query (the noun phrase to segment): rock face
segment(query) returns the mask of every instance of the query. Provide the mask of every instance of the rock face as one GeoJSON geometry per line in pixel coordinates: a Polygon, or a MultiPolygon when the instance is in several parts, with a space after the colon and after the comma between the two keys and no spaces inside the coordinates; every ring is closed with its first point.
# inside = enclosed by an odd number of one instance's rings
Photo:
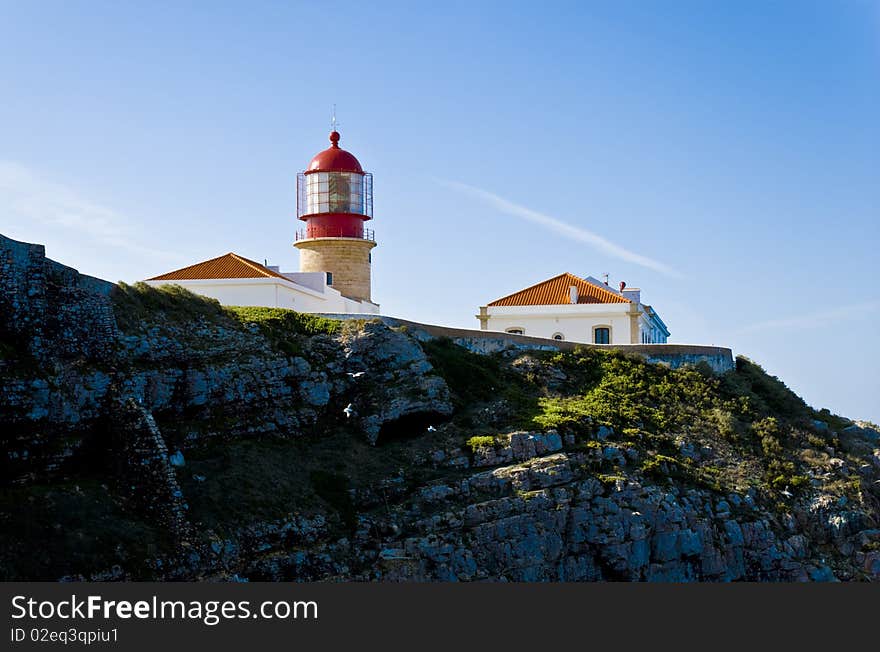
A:
{"type": "Polygon", "coordinates": [[[110,356],[117,331],[113,311],[108,297],[114,285],[105,281],[79,274],[76,270],[46,258],[44,246],[18,242],[0,235],[0,314],[4,314],[0,326],[9,341],[13,341],[37,359],[46,360],[54,358],[75,359],[81,356],[106,360],[110,356]]]}
{"type": "MultiPolygon", "coordinates": [[[[704,492],[669,490],[628,481],[606,485],[593,477],[582,478],[577,471],[581,456],[559,453],[471,476],[465,483],[442,498],[447,501],[481,491],[497,494],[498,498],[468,504],[439,527],[435,517],[417,521],[425,534],[405,539],[400,545],[407,563],[387,567],[388,578],[461,580],[502,579],[516,581],[648,580],[653,581],[805,580],[829,572],[826,566],[808,559],[805,536],[793,533],[778,535],[760,509],[744,508],[738,518],[733,516],[726,500],[704,492]]],[[[730,497],[743,504],[743,497],[730,497]]]]}
{"type": "Polygon", "coordinates": [[[401,332],[390,328],[377,321],[364,324],[362,329],[344,334],[341,339],[344,355],[344,366],[352,371],[345,372],[353,379],[352,394],[357,402],[356,409],[367,440],[373,445],[377,442],[382,431],[393,432],[396,426],[414,424],[427,426],[429,420],[445,418],[452,413],[449,391],[443,379],[432,373],[433,369],[417,341],[401,332]]]}
{"type": "Polygon", "coordinates": [[[748,381],[748,369],[728,382],[685,371],[674,377],[618,355],[599,371],[603,358],[553,358],[558,352],[507,350],[483,357],[377,321],[290,331],[267,326],[259,311],[242,316],[186,293],[117,288],[45,259],[41,248],[2,239],[0,245],[0,445],[3,453],[0,492],[0,576],[4,579],[199,579],[413,581],[792,581],[880,579],[880,445],[872,424],[793,418],[786,431],[772,416],[744,411],[726,418],[717,406],[744,403],[724,395],[687,422],[649,423],[660,411],[646,379],[661,373],[665,392],[685,379],[715,393],[748,381]],[[612,422],[604,402],[568,407],[597,383],[601,373],[612,374],[615,402],[632,414],[629,424],[612,422]],[[549,410],[559,427],[524,426],[522,414],[542,413],[538,399],[562,398],[549,410]]]}

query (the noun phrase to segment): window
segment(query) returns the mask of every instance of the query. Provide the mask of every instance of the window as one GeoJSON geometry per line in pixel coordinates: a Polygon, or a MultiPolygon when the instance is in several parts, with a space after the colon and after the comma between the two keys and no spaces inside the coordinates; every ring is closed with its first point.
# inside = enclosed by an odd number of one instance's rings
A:
{"type": "Polygon", "coordinates": [[[594,328],[594,343],[599,344],[610,344],[610,327],[604,326],[598,326],[594,328]]]}
{"type": "Polygon", "coordinates": [[[326,284],[328,285],[332,285],[333,283],[333,276],[332,272],[326,272],[326,284]]]}
{"type": "Polygon", "coordinates": [[[563,334],[558,332],[552,336],[552,339],[559,341],[563,341],[565,339],[563,334]]]}
{"type": "Polygon", "coordinates": [[[307,205],[306,209],[308,213],[349,213],[366,214],[366,208],[364,198],[366,194],[364,176],[356,173],[338,172],[319,172],[306,175],[306,189],[307,205]]]}
{"type": "Polygon", "coordinates": [[[506,333],[511,334],[523,335],[524,333],[524,329],[522,328],[516,327],[518,328],[509,328],[505,330],[506,333]]]}

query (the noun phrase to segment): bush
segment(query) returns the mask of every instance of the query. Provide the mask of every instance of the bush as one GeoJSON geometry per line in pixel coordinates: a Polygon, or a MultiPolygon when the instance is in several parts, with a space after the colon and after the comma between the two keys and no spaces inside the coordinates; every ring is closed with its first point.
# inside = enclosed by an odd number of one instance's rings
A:
{"type": "Polygon", "coordinates": [[[494,437],[490,436],[473,436],[465,443],[472,451],[476,451],[479,448],[486,448],[493,447],[495,443],[494,437]]]}

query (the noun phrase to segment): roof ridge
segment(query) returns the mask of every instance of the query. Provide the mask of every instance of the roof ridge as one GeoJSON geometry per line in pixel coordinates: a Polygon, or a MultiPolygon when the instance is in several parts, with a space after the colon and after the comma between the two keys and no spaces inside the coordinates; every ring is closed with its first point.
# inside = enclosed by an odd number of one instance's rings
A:
{"type": "Polygon", "coordinates": [[[501,297],[489,303],[491,304],[499,302],[514,296],[518,294],[526,292],[539,286],[552,281],[558,278],[562,277],[566,275],[571,275],[567,272],[564,272],[557,275],[534,284],[518,291],[513,292],[507,295],[501,297]]]}
{"type": "Polygon", "coordinates": [[[282,276],[274,272],[274,270],[270,270],[266,265],[262,265],[257,262],[231,252],[230,255],[231,255],[256,271],[268,277],[271,276],[282,276]]]}
{"type": "Polygon", "coordinates": [[[570,303],[568,288],[561,288],[563,284],[573,285],[578,288],[579,298],[577,303],[632,303],[631,300],[610,290],[596,285],[569,272],[564,272],[507,295],[488,303],[487,306],[522,305],[560,305],[570,303]]]}
{"type": "Polygon", "coordinates": [[[613,297],[617,300],[621,300],[624,302],[632,303],[632,300],[626,297],[622,293],[618,293],[614,291],[609,287],[603,287],[590,282],[584,279],[583,282],[592,287],[613,297]]]}
{"type": "Polygon", "coordinates": [[[289,281],[290,279],[264,265],[233,252],[229,252],[219,256],[146,279],[152,281],[177,280],[192,280],[234,278],[238,278],[242,276],[233,276],[234,270],[229,270],[230,266],[239,265],[239,274],[245,274],[242,266],[257,276],[252,277],[248,275],[243,277],[258,278],[276,278],[289,281]],[[197,273],[203,272],[206,268],[212,271],[206,276],[197,273]],[[188,278],[187,273],[196,273],[188,278]]]}

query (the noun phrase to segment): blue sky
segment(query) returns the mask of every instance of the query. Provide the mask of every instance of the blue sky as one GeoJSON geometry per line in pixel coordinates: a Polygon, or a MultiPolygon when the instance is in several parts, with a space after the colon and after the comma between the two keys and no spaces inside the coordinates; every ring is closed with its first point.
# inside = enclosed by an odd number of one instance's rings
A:
{"type": "Polygon", "coordinates": [[[626,281],[660,312],[677,342],[725,345],[760,362],[816,406],[880,423],[880,264],[880,2],[812,2],[334,3],[0,2],[0,232],[17,239],[44,243],[50,256],[99,277],[132,281],[231,251],[295,271],[295,176],[327,142],[330,106],[336,103],[343,145],[375,176],[374,296],[388,315],[475,328],[478,305],[564,271],[626,281]]]}

